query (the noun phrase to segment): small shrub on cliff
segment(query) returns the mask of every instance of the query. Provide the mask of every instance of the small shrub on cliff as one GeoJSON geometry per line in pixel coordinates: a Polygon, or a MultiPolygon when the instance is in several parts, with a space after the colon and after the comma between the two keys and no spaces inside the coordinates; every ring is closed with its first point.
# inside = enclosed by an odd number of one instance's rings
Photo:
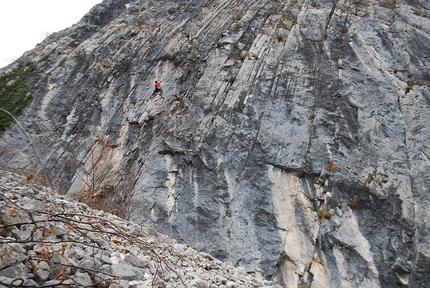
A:
{"type": "Polygon", "coordinates": [[[363,181],[363,186],[366,187],[367,187],[368,183],[369,185],[370,183],[373,179],[373,177],[371,173],[368,173],[368,175],[364,182],[363,181]]]}
{"type": "Polygon", "coordinates": [[[383,185],[384,184],[388,182],[388,180],[384,179],[382,179],[377,182],[378,186],[382,187],[383,185]]]}
{"type": "Polygon", "coordinates": [[[420,85],[422,84],[418,81],[408,81],[408,84],[406,88],[405,89],[405,96],[412,90],[415,85],[420,85]]]}
{"type": "Polygon", "coordinates": [[[384,1],[380,1],[379,6],[384,7],[389,9],[393,9],[397,8],[396,3],[396,1],[390,0],[382,0],[384,1]]]}
{"type": "Polygon", "coordinates": [[[330,162],[326,165],[326,169],[330,172],[335,172],[340,170],[340,166],[332,161],[330,162]]]}
{"type": "Polygon", "coordinates": [[[332,214],[324,209],[325,208],[321,208],[317,211],[317,215],[321,220],[321,218],[330,219],[332,216],[332,214]]]}
{"type": "Polygon", "coordinates": [[[354,196],[352,200],[348,203],[347,204],[348,207],[352,209],[355,209],[356,206],[358,201],[358,197],[356,196],[354,196]]]}
{"type": "MultiPolygon", "coordinates": [[[[29,92],[30,92],[32,85],[35,81],[37,75],[35,63],[29,62],[24,66],[13,70],[0,76],[0,107],[8,111],[17,118],[23,109],[28,103],[32,97],[29,92]]],[[[0,130],[3,130],[9,126],[13,121],[11,117],[3,113],[0,113],[0,130]]]]}

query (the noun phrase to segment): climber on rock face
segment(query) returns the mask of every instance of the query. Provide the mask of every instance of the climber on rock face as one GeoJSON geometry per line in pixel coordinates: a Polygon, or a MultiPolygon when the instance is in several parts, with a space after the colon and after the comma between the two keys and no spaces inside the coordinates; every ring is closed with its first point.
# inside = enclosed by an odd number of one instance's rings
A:
{"type": "Polygon", "coordinates": [[[157,93],[161,93],[159,94],[162,95],[163,91],[161,88],[161,81],[159,82],[160,81],[155,81],[154,88],[154,90],[152,94],[150,95],[152,96],[157,93]]]}

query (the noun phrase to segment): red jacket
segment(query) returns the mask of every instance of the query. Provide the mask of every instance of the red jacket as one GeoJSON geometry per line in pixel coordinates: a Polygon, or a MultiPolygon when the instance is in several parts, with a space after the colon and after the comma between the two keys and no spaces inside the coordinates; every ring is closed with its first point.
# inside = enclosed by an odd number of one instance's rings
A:
{"type": "Polygon", "coordinates": [[[161,88],[161,83],[160,82],[156,82],[154,85],[155,88],[161,88]]]}

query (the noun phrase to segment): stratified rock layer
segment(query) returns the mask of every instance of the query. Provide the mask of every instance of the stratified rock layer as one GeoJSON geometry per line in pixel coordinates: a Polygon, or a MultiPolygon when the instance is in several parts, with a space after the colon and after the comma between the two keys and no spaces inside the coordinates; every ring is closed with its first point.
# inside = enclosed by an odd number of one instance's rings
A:
{"type": "MultiPolygon", "coordinates": [[[[18,61],[36,61],[41,77],[33,91],[34,100],[20,120],[31,138],[56,188],[69,194],[84,190],[95,195],[123,192],[128,214],[135,222],[142,223],[250,271],[258,271],[286,287],[305,285],[312,287],[420,287],[430,282],[429,203],[429,148],[430,54],[430,8],[427,1],[267,1],[125,1],[105,1],[93,9],[77,24],[50,37],[18,61]],[[164,94],[151,96],[154,80],[161,80],[164,94]]],[[[28,143],[16,126],[1,135],[1,162],[16,168],[31,168],[34,153],[9,153],[16,147],[23,147],[28,143]]]]}

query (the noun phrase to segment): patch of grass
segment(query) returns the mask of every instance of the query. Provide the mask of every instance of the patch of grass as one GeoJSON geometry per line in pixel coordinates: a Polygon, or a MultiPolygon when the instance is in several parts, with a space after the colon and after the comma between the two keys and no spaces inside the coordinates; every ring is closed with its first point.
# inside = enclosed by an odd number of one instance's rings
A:
{"type": "Polygon", "coordinates": [[[332,214],[324,209],[325,208],[320,208],[319,210],[318,208],[317,215],[320,219],[324,218],[326,219],[330,219],[332,216],[332,214]]]}
{"type": "Polygon", "coordinates": [[[364,182],[363,181],[363,186],[366,187],[373,179],[373,177],[371,173],[368,173],[368,175],[364,182]]]}
{"type": "Polygon", "coordinates": [[[112,67],[114,65],[112,63],[104,62],[102,64],[105,69],[108,69],[112,67]]]}
{"type": "Polygon", "coordinates": [[[340,170],[340,166],[332,161],[330,162],[326,165],[326,167],[327,171],[331,172],[335,172],[340,170]]]}
{"type": "MultiPolygon", "coordinates": [[[[29,61],[27,64],[12,71],[4,74],[0,76],[0,107],[8,111],[17,118],[20,115],[22,111],[27,105],[32,98],[30,91],[35,81],[36,81],[37,73],[36,65],[29,61]]],[[[0,131],[5,129],[14,121],[11,117],[3,113],[0,113],[0,131]]]]}
{"type": "Polygon", "coordinates": [[[377,182],[378,186],[382,187],[383,185],[384,184],[388,182],[388,180],[384,179],[382,179],[377,182]]]}
{"type": "Polygon", "coordinates": [[[407,94],[412,90],[413,86],[412,84],[408,84],[408,85],[405,89],[405,94],[407,94]]]}
{"type": "Polygon", "coordinates": [[[379,6],[384,7],[390,9],[395,9],[397,8],[396,3],[395,1],[381,1],[381,3],[379,3],[379,6]]]}
{"type": "Polygon", "coordinates": [[[405,89],[405,95],[409,93],[413,88],[413,86],[417,85],[421,85],[422,84],[418,81],[408,81],[407,87],[405,89]]]}

